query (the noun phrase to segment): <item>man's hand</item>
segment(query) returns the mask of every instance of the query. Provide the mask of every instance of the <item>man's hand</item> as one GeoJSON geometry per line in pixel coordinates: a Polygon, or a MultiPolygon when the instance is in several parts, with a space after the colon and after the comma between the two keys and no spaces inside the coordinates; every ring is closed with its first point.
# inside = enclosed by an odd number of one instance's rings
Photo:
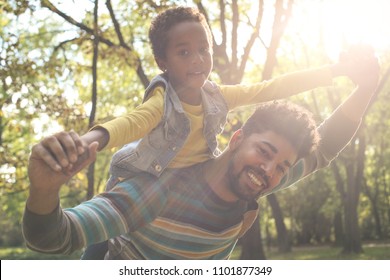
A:
{"type": "Polygon", "coordinates": [[[84,140],[83,142],[75,132],[61,132],[44,139],[33,147],[29,160],[28,173],[30,181],[30,195],[27,204],[29,210],[38,214],[47,214],[54,210],[58,203],[58,195],[61,185],[68,181],[72,176],[91,163],[96,159],[96,152],[98,143],[94,142],[88,145],[84,140]]]}

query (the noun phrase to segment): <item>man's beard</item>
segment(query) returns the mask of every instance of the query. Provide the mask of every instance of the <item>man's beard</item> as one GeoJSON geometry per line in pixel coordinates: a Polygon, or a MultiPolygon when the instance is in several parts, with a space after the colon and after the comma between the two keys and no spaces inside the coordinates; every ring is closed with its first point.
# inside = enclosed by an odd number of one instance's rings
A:
{"type": "MultiPolygon", "coordinates": [[[[235,174],[234,169],[234,163],[235,155],[233,155],[232,159],[229,163],[228,169],[227,170],[228,182],[228,186],[231,192],[233,192],[238,198],[246,201],[250,201],[257,200],[260,196],[263,190],[264,189],[260,189],[257,193],[254,193],[250,191],[244,191],[246,190],[245,186],[242,186],[239,181],[242,176],[248,176],[245,174],[247,174],[249,170],[255,169],[249,166],[245,166],[238,174],[235,174]]],[[[261,172],[262,174],[265,172],[261,172]]]]}

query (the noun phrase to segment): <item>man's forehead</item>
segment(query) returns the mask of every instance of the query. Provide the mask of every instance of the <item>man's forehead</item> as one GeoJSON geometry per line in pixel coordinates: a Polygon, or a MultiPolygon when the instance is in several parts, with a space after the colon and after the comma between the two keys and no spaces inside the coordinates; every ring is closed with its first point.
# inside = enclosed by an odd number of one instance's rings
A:
{"type": "Polygon", "coordinates": [[[267,131],[262,133],[253,133],[250,138],[258,145],[268,148],[270,152],[271,152],[280,159],[280,161],[284,163],[287,167],[291,167],[297,159],[297,151],[288,140],[287,138],[275,132],[271,131],[267,131]]]}

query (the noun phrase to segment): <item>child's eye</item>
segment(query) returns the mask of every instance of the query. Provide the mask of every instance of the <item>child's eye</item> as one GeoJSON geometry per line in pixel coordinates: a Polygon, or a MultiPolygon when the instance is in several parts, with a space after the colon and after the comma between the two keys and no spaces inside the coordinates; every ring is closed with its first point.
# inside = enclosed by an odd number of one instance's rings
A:
{"type": "Polygon", "coordinates": [[[180,52],[179,50],[179,55],[182,56],[188,56],[189,55],[189,51],[185,50],[181,50],[180,52]]]}

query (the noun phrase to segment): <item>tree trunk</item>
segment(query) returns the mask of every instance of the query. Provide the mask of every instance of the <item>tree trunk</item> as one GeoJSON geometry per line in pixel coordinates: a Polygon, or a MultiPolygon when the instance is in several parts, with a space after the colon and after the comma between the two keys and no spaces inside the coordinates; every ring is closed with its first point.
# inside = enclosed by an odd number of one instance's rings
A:
{"type": "Polygon", "coordinates": [[[348,189],[347,193],[346,202],[344,206],[344,210],[345,214],[344,218],[345,230],[345,237],[342,254],[343,253],[349,254],[354,253],[358,254],[364,251],[363,250],[361,245],[360,234],[360,230],[358,222],[357,206],[356,199],[356,186],[352,182],[348,182],[347,189],[348,189]]]}
{"type": "Polygon", "coordinates": [[[87,200],[91,199],[94,195],[94,184],[95,180],[94,179],[95,163],[93,162],[88,166],[87,175],[88,186],[87,189],[86,200],[87,200]]]}
{"type": "Polygon", "coordinates": [[[343,253],[354,253],[358,254],[363,252],[362,244],[361,243],[360,230],[358,218],[358,211],[357,211],[360,193],[362,187],[365,156],[366,143],[364,134],[363,125],[359,131],[359,138],[358,151],[356,161],[352,161],[346,166],[347,180],[347,189],[346,202],[344,206],[345,214],[345,229],[346,237],[343,248],[343,253]]]}
{"type": "Polygon", "coordinates": [[[337,211],[334,216],[334,226],[335,244],[337,246],[341,246],[344,244],[344,240],[343,223],[342,216],[341,212],[337,211]]]}
{"type": "MultiPolygon", "coordinates": [[[[282,1],[275,1],[275,13],[271,40],[269,46],[267,50],[267,58],[265,63],[263,72],[262,76],[262,80],[267,80],[272,78],[272,73],[277,61],[276,58],[276,52],[280,41],[292,12],[293,2],[292,0],[288,0],[286,8],[285,8],[282,1]]],[[[264,256],[260,233],[260,225],[257,220],[256,225],[257,229],[253,230],[259,235],[251,234],[246,234],[243,238],[243,242],[249,245],[242,247],[242,252],[241,256],[250,256],[253,254],[249,251],[254,251],[253,255],[261,251],[264,256]]],[[[283,218],[280,223],[284,223],[283,218]]],[[[258,6],[262,8],[262,4],[258,6]]],[[[277,222],[280,222],[279,218],[277,222]]]]}
{"type": "Polygon", "coordinates": [[[380,211],[378,208],[378,199],[379,191],[378,187],[379,183],[376,179],[374,185],[375,185],[374,190],[371,192],[368,187],[366,182],[364,182],[365,193],[369,200],[371,204],[372,214],[374,218],[375,226],[375,231],[376,237],[379,239],[383,239],[382,226],[380,215],[380,211]]]}
{"type": "Polygon", "coordinates": [[[382,239],[383,238],[382,229],[381,221],[379,212],[377,204],[375,203],[376,202],[372,203],[372,209],[375,222],[375,231],[378,239],[382,239]]]}
{"type": "MultiPolygon", "coordinates": [[[[92,75],[93,79],[92,84],[92,94],[91,98],[92,106],[90,115],[89,120],[89,129],[94,125],[96,112],[97,102],[97,73],[98,51],[99,44],[98,33],[98,0],[96,0],[94,8],[94,34],[95,34],[93,42],[93,50],[92,71],[92,75]]],[[[86,199],[88,200],[92,198],[94,194],[94,172],[95,164],[91,164],[88,168],[87,177],[88,181],[88,185],[86,199]]]]}
{"type": "Polygon", "coordinates": [[[278,202],[275,194],[271,194],[267,196],[268,203],[270,204],[275,223],[276,229],[277,229],[278,251],[282,253],[289,252],[291,252],[291,242],[290,237],[287,231],[286,227],[284,223],[284,218],[282,212],[282,211],[278,202]]]}
{"type": "Polygon", "coordinates": [[[241,252],[240,259],[243,260],[266,260],[266,257],[263,250],[261,234],[260,227],[259,218],[258,215],[252,226],[246,233],[242,238],[240,241],[241,243],[241,252]]]}

